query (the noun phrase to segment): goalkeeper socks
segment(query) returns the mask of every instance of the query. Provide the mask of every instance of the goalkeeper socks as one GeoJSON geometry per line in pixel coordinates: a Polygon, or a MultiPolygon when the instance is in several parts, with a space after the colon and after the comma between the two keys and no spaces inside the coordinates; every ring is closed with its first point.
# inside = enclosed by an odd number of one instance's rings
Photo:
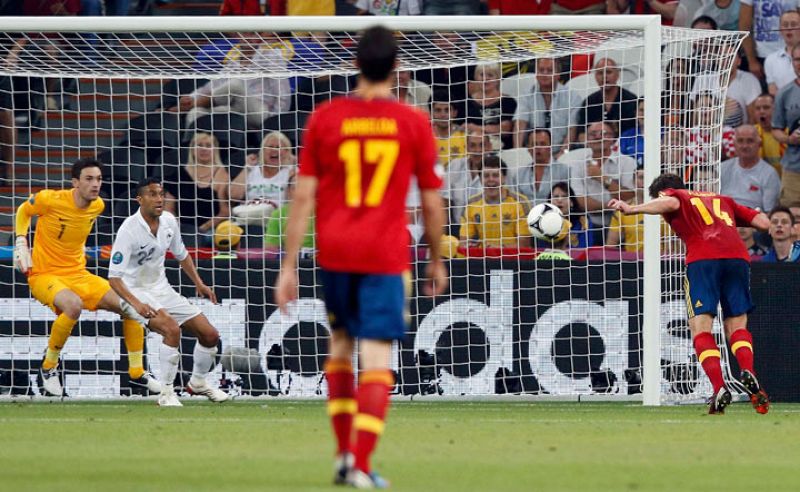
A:
{"type": "Polygon", "coordinates": [[[198,341],[195,345],[193,353],[193,366],[192,377],[194,378],[205,379],[215,362],[215,357],[217,353],[217,347],[204,347],[198,341]]]}
{"type": "Polygon", "coordinates": [[[50,336],[48,342],[48,348],[42,366],[43,369],[48,370],[57,366],[58,364],[60,353],[71,333],[77,321],[62,313],[56,319],[52,324],[50,336]]]}
{"type": "Polygon", "coordinates": [[[752,342],[752,334],[745,328],[740,328],[732,333],[729,340],[731,350],[736,358],[741,370],[747,370],[754,374],[754,360],[752,342]]]}
{"type": "Polygon", "coordinates": [[[350,451],[350,441],[352,429],[353,418],[357,410],[357,403],[355,397],[354,377],[352,364],[349,359],[330,359],[326,361],[324,368],[328,385],[328,398],[327,409],[337,442],[337,455],[350,451]]]}
{"type": "Polygon", "coordinates": [[[356,434],[354,450],[356,468],[366,473],[370,473],[370,457],[385,426],[385,418],[389,404],[389,391],[394,382],[393,373],[387,369],[369,370],[361,372],[357,394],[358,410],[353,423],[356,434]]]}
{"type": "Polygon", "coordinates": [[[180,359],[180,355],[177,348],[162,344],[159,351],[159,359],[161,374],[161,380],[162,386],[168,386],[172,388],[178,369],[178,364],[180,359]]]}
{"type": "Polygon", "coordinates": [[[721,353],[711,332],[702,332],[694,337],[694,347],[699,361],[712,384],[715,394],[724,384],[720,362],[721,353]]]}
{"type": "Polygon", "coordinates": [[[123,319],[123,336],[128,355],[128,359],[129,363],[128,372],[131,379],[139,379],[144,374],[143,361],[144,330],[141,324],[134,320],[130,319],[123,319]]]}

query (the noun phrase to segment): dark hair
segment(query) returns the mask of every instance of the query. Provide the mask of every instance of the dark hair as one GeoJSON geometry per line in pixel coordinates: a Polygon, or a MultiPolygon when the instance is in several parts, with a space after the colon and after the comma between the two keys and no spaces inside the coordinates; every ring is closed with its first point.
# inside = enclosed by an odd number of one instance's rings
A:
{"type": "Polygon", "coordinates": [[[777,213],[785,213],[789,215],[791,224],[794,225],[795,221],[794,216],[789,208],[784,206],[777,206],[771,210],[768,215],[769,219],[772,219],[773,215],[777,213]]]}
{"type": "Polygon", "coordinates": [[[698,17],[692,22],[690,27],[694,29],[697,24],[702,23],[708,24],[711,26],[711,30],[718,30],[718,24],[711,16],[703,15],[698,17]]]}
{"type": "Polygon", "coordinates": [[[763,92],[757,96],[757,98],[762,97],[767,97],[771,99],[774,103],[774,96],[768,92],[763,92]]]}
{"type": "Polygon", "coordinates": [[[448,89],[438,89],[434,90],[430,99],[430,107],[431,113],[433,110],[433,104],[448,104],[451,109],[451,119],[455,119],[458,115],[458,111],[457,104],[451,100],[450,93],[448,89]]]}
{"type": "Polygon", "coordinates": [[[143,189],[147,187],[152,184],[161,185],[161,180],[156,177],[145,177],[138,182],[136,186],[136,196],[141,196],[143,189]]]}
{"type": "Polygon", "coordinates": [[[553,190],[560,189],[566,193],[570,203],[570,220],[575,225],[581,209],[574,191],[567,182],[562,181],[553,184],[547,198],[550,203],[552,200],[553,190]],[[572,217],[576,217],[575,221],[572,217]]]}
{"type": "Polygon", "coordinates": [[[651,184],[648,189],[651,198],[658,198],[661,191],[668,189],[686,189],[686,186],[681,177],[676,174],[670,173],[664,173],[657,177],[651,184]]]}
{"type": "Polygon", "coordinates": [[[548,137],[552,144],[552,136],[550,130],[546,128],[534,128],[529,130],[524,141],[530,146],[534,145],[531,141],[535,136],[536,134],[541,133],[547,134],[548,137]]]}
{"type": "Polygon", "coordinates": [[[357,62],[361,75],[370,81],[377,82],[385,81],[391,73],[394,67],[398,50],[398,46],[392,31],[382,26],[374,26],[365,30],[360,37],[357,48],[357,62]]]}
{"type": "Polygon", "coordinates": [[[80,176],[83,169],[95,167],[99,169],[102,174],[103,167],[102,163],[98,160],[94,158],[81,158],[74,162],[71,169],[71,177],[74,179],[80,179],[80,176]]]}
{"type": "Polygon", "coordinates": [[[507,173],[507,168],[505,164],[499,157],[497,154],[491,153],[484,156],[482,160],[482,169],[500,169],[502,175],[505,176],[507,173]]]}

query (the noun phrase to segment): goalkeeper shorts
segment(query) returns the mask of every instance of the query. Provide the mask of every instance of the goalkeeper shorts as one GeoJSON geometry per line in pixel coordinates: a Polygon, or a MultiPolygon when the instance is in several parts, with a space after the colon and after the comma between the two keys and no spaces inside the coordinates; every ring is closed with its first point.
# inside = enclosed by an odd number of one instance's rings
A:
{"type": "Polygon", "coordinates": [[[75,274],[59,275],[43,273],[30,276],[28,280],[32,296],[58,314],[61,312],[55,307],[54,302],[56,295],[64,289],[68,289],[80,297],[84,308],[94,312],[101,300],[111,288],[107,280],[84,270],[75,274]]]}

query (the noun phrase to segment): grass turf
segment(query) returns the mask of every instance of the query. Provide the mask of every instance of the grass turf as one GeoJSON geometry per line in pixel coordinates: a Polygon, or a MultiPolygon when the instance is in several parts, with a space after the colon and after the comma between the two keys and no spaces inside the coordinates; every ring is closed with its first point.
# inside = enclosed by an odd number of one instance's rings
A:
{"type": "MultiPolygon", "coordinates": [[[[787,491],[800,489],[800,405],[775,404],[767,416],[757,415],[748,404],[733,404],[724,416],[708,416],[702,406],[645,407],[619,403],[396,402],[391,409],[387,429],[373,462],[398,491],[639,491],[662,490],[787,491]]],[[[182,408],[157,408],[152,401],[72,403],[0,403],[0,491],[100,491],[185,490],[200,491],[307,491],[332,490],[332,439],[322,402],[300,402],[264,400],[215,405],[192,401],[182,408]]]]}

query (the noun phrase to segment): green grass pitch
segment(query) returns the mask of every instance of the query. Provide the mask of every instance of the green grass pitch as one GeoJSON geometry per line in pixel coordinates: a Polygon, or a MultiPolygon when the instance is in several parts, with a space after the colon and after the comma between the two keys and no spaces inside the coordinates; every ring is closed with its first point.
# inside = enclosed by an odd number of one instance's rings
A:
{"type": "MultiPolygon", "coordinates": [[[[767,416],[757,415],[747,403],[733,404],[724,416],[708,416],[702,406],[643,407],[634,403],[424,402],[395,402],[390,411],[388,426],[373,462],[398,491],[549,491],[800,491],[800,405],[775,404],[767,416]]],[[[322,402],[264,401],[237,401],[221,405],[190,401],[182,408],[158,409],[152,401],[72,403],[0,403],[0,491],[253,491],[314,491],[339,490],[331,485],[332,438],[322,402]]]]}

